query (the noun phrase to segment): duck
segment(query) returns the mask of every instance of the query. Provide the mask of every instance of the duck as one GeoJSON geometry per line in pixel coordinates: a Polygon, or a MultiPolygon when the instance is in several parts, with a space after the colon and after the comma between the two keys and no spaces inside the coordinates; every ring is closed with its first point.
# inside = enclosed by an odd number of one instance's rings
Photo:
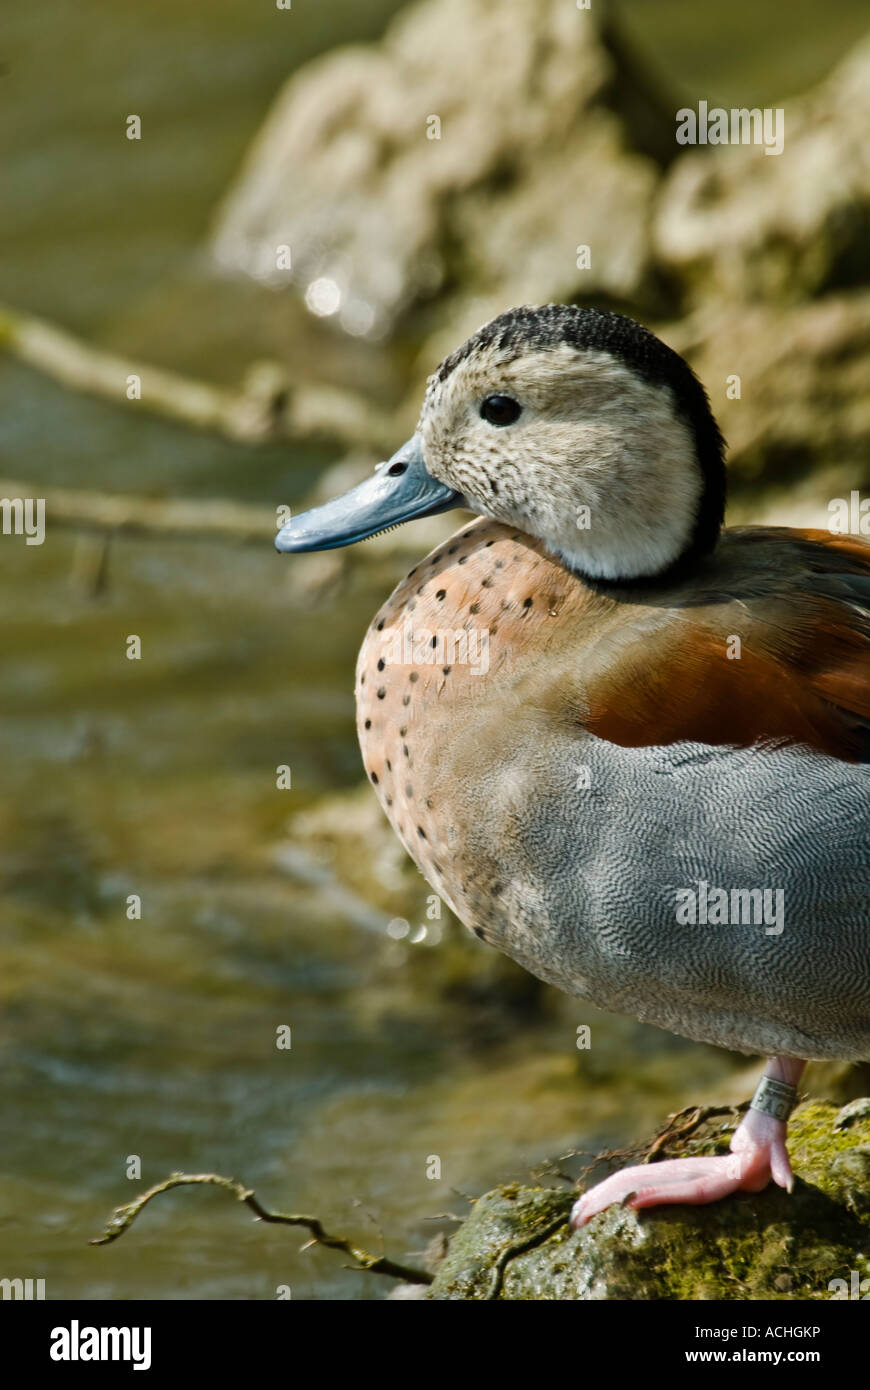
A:
{"type": "Polygon", "coordinates": [[[725,526],[726,448],[704,388],[687,362],[646,327],[623,315],[581,305],[525,305],[496,316],[442,361],[429,379],[414,436],[345,496],[293,517],[276,536],[278,551],[296,553],[353,545],[391,527],[457,507],[475,517],[410,570],[375,616],[360,648],[355,687],[359,743],[367,776],[395,832],[427,881],[474,936],[564,992],[699,1042],[766,1059],[763,1074],[726,1153],[628,1166],[579,1195],[570,1219],[578,1229],[614,1203],[635,1208],[711,1202],[773,1184],[793,1190],[786,1131],[806,1061],[870,1059],[870,545],[856,535],[772,526],[725,526]]]}

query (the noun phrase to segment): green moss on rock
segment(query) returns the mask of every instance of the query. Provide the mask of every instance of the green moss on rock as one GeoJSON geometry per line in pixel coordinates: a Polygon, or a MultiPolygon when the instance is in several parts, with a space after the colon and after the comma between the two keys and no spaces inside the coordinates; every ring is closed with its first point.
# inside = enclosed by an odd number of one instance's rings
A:
{"type": "MultiPolygon", "coordinates": [[[[574,1193],[544,1188],[504,1187],[484,1195],[452,1240],[429,1295],[437,1299],[649,1299],[654,1300],[829,1299],[831,1279],[870,1274],[870,1107],[853,1107],[838,1126],[838,1107],[813,1100],[799,1107],[791,1121],[789,1147],[797,1184],[791,1195],[772,1185],[760,1194],[741,1194],[706,1207],[665,1207],[639,1212],[615,1206],[574,1234],[568,1224],[574,1193]]],[[[690,1139],[678,1139],[660,1149],[662,1157],[725,1151],[738,1113],[728,1120],[719,1115],[690,1139]]]]}

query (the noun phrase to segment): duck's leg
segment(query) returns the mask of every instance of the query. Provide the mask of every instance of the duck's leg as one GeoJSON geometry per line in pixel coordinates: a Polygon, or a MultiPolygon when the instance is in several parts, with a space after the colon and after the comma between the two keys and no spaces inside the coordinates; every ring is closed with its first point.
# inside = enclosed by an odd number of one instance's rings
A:
{"type": "Polygon", "coordinates": [[[716,1201],[737,1190],[760,1191],[772,1180],[791,1192],[794,1181],[785,1142],[788,1117],[796,1099],[796,1085],[806,1063],[792,1058],[770,1059],[751,1105],[731,1140],[731,1154],[709,1157],[685,1158],[629,1167],[609,1177],[579,1198],[573,1207],[571,1221],[576,1229],[615,1202],[636,1208],[675,1203],[702,1204],[716,1201]]]}

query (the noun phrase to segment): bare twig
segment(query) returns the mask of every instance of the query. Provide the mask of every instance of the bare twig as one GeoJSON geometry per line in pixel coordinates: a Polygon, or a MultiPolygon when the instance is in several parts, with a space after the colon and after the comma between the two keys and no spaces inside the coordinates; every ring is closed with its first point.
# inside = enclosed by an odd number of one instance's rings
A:
{"type": "Polygon", "coordinates": [[[690,1105],[668,1117],[668,1122],[656,1136],[650,1145],[643,1160],[644,1163],[653,1163],[670,1145],[682,1143],[710,1119],[735,1113],[733,1106],[704,1107],[690,1105]]]}
{"type": "Polygon", "coordinates": [[[134,494],[113,494],[83,490],[56,488],[19,480],[0,479],[0,497],[33,497],[45,498],[47,525],[112,534],[122,532],[180,537],[208,537],[260,544],[274,537],[276,530],[276,510],[222,499],[200,499],[155,498],[134,494]]]}
{"type": "Polygon", "coordinates": [[[119,1238],[129,1228],[146,1205],[156,1196],[180,1186],[208,1185],[218,1187],[249,1207],[258,1219],[268,1223],[305,1227],[312,1237],[302,1246],[303,1250],[317,1244],[341,1251],[354,1260],[356,1268],[416,1284],[431,1284],[434,1277],[427,1271],[397,1263],[382,1255],[374,1255],[355,1245],[348,1238],[327,1234],[317,1216],[272,1212],[263,1207],[253,1191],[237,1180],[213,1173],[189,1174],[176,1172],[139,1195],[131,1202],[115,1209],[102,1234],[91,1239],[90,1244],[99,1245],[108,1244],[119,1238]]]}
{"type": "Polygon", "coordinates": [[[230,388],[198,380],[95,347],[58,326],[8,306],[0,305],[0,347],[35,369],[75,391],[104,398],[129,409],[144,410],[198,429],[208,430],[256,446],[281,440],[337,439],[358,446],[384,446],[395,436],[395,426],[360,395],[344,389],[310,385],[292,388],[279,363],[263,362],[253,364],[240,388],[230,388]],[[138,379],[137,396],[128,397],[132,377],[138,379]]]}

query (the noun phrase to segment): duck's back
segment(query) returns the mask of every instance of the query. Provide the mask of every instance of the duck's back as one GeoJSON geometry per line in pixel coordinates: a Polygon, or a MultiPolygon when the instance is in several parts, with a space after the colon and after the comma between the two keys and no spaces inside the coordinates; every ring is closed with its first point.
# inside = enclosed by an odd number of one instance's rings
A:
{"type": "Polygon", "coordinates": [[[870,1057],[870,768],[863,762],[870,749],[870,549],[859,542],[757,528],[727,532],[703,572],[668,589],[592,589],[551,559],[534,540],[484,521],[465,529],[410,573],[377,616],[361,650],[357,679],[359,734],[366,768],[391,821],[423,872],[469,927],[543,978],[566,989],[696,1038],[743,1050],[807,1056],[870,1057]]]}

